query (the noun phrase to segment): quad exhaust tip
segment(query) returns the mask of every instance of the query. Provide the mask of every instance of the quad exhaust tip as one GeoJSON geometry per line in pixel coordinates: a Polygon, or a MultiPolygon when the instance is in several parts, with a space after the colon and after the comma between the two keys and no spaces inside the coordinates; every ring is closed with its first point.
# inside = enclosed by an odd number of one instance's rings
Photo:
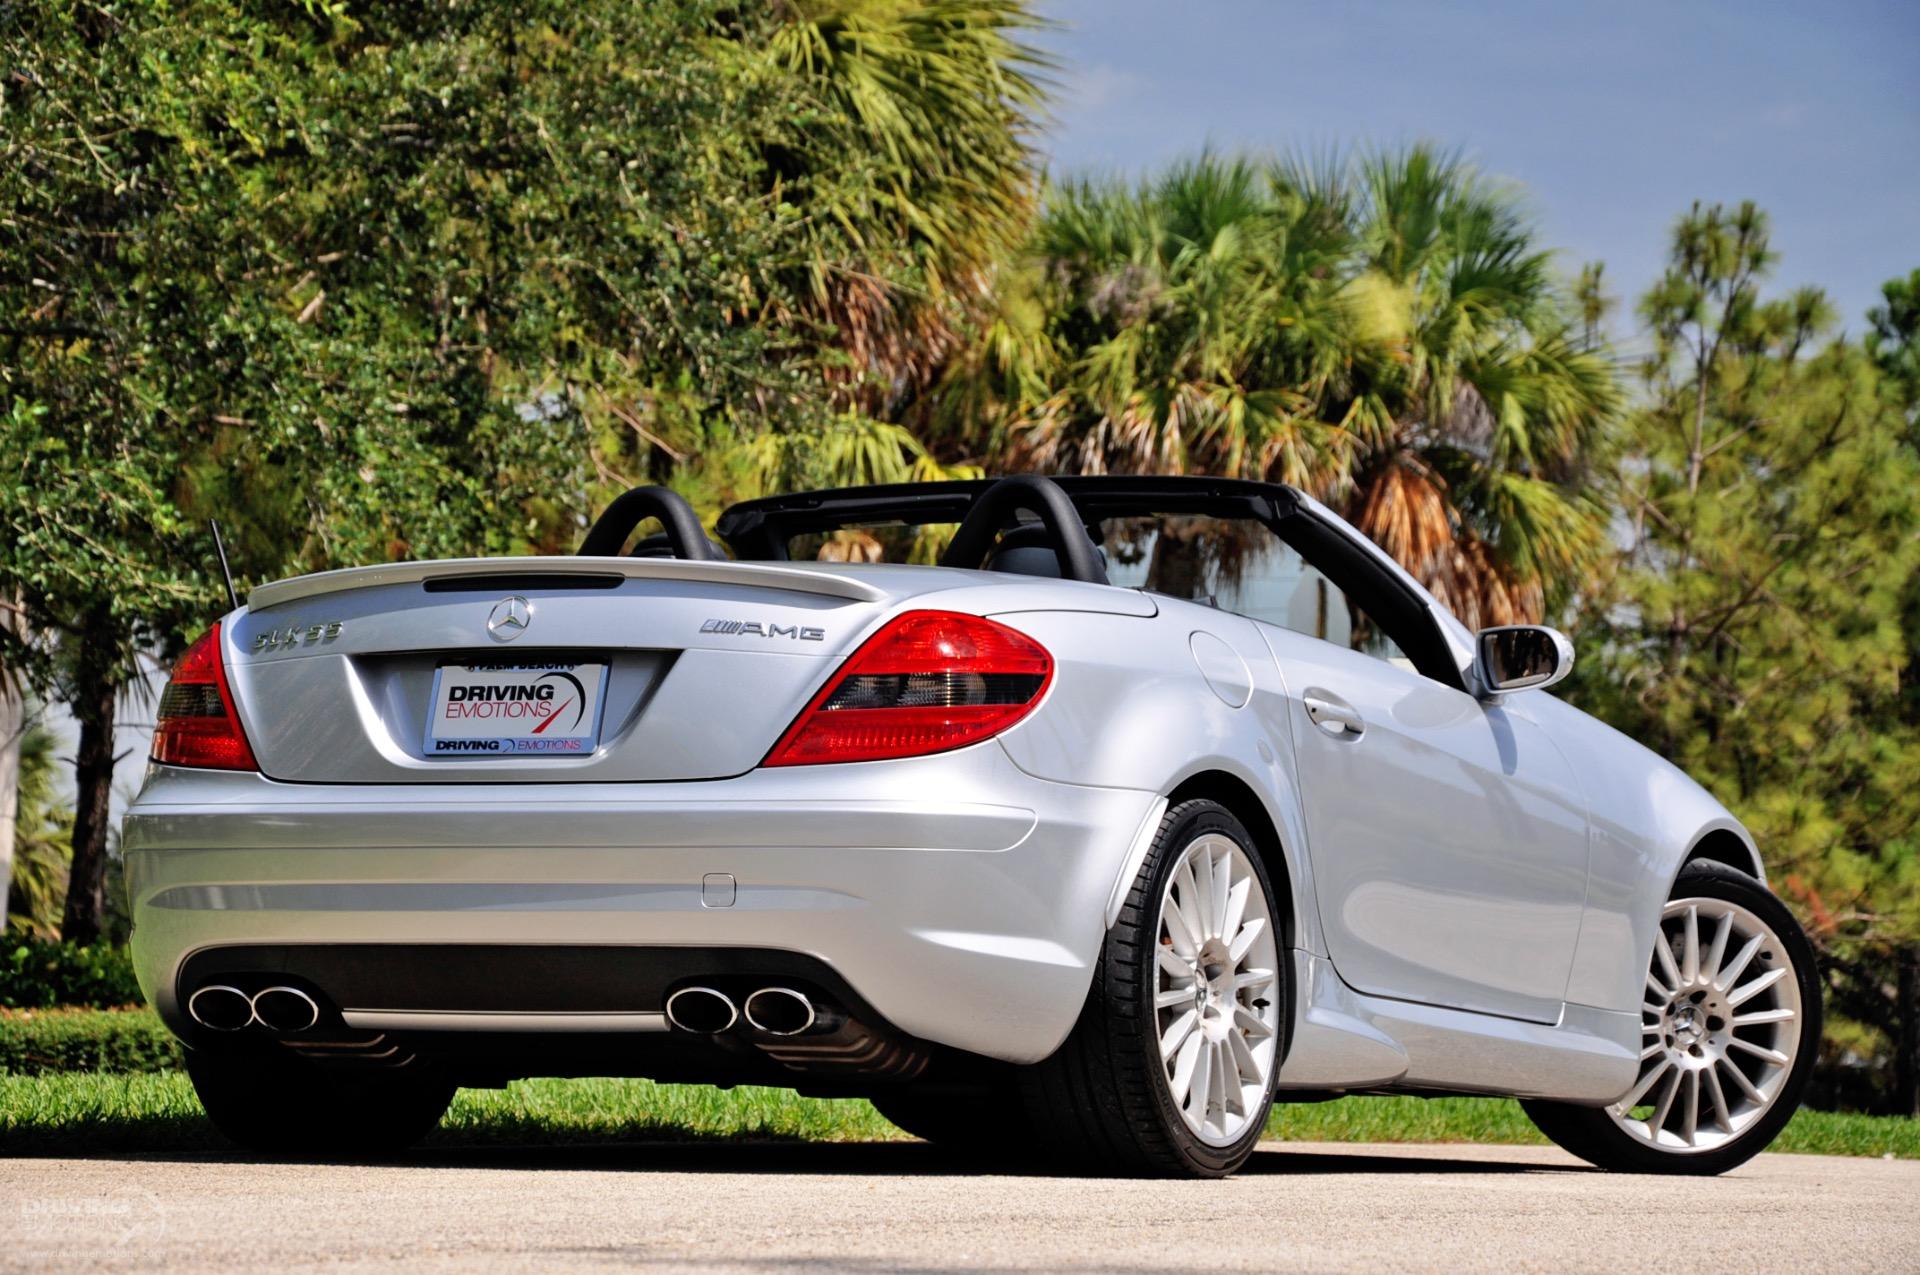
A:
{"type": "Polygon", "coordinates": [[[318,1022],[320,1014],[318,1005],[308,994],[296,988],[283,986],[265,988],[252,999],[252,1011],[256,1020],[272,1031],[283,1033],[297,1033],[310,1029],[318,1022]]]}
{"type": "Polygon", "coordinates": [[[189,997],[187,1004],[188,1013],[196,1023],[211,1030],[225,1032],[239,1031],[254,1022],[252,998],[233,986],[215,984],[201,987],[189,997]]]}
{"type": "Polygon", "coordinates": [[[816,1011],[810,999],[799,991],[782,987],[769,987],[758,990],[747,998],[744,1009],[747,1022],[756,1029],[772,1035],[788,1036],[798,1034],[813,1026],[816,1020],[816,1011]]]}
{"type": "Polygon", "coordinates": [[[739,1016],[733,1000],[723,993],[705,986],[690,986],[678,990],[669,997],[665,1006],[665,1013],[671,1025],[682,1030],[699,1034],[713,1034],[725,1031],[734,1025],[739,1016]]]}
{"type": "Polygon", "coordinates": [[[275,1033],[290,1034],[303,1032],[318,1024],[320,1008],[310,995],[300,989],[286,986],[273,986],[251,995],[230,985],[210,984],[195,991],[187,1000],[187,1013],[198,1024],[211,1030],[223,1032],[239,1031],[256,1023],[275,1033]]]}
{"type": "Polygon", "coordinates": [[[813,1028],[818,1017],[815,1006],[805,994],[786,987],[766,987],[753,992],[739,1008],[727,994],[710,987],[697,985],[680,988],[666,1000],[665,1013],[670,1024],[677,1029],[701,1035],[713,1035],[727,1031],[743,1019],[755,1030],[771,1035],[788,1036],[799,1034],[813,1028]]]}

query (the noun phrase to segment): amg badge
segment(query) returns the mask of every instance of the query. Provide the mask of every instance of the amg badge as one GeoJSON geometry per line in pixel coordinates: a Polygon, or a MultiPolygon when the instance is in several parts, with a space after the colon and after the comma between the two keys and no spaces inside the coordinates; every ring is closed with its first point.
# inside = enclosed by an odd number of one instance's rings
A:
{"type": "Polygon", "coordinates": [[[824,641],[824,630],[819,628],[714,618],[703,622],[700,632],[732,636],[753,636],[767,638],[781,638],[800,641],[824,641]]]}

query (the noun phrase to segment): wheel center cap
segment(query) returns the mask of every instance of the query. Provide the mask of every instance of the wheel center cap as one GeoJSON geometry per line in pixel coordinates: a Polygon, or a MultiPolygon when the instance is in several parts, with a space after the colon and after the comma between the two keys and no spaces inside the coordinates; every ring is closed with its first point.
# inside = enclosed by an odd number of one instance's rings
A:
{"type": "Polygon", "coordinates": [[[1675,1033],[1691,1042],[1697,1041],[1704,1035],[1697,1010],[1691,1006],[1684,1006],[1677,1010],[1672,1016],[1672,1026],[1675,1033]]]}

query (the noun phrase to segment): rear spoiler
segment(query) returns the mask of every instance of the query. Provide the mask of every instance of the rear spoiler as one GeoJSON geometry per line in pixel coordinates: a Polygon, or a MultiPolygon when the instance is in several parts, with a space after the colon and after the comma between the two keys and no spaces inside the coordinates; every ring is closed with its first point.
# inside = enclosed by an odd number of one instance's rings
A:
{"type": "MultiPolygon", "coordinates": [[[[248,593],[248,608],[256,613],[276,606],[336,592],[387,585],[434,581],[457,581],[461,577],[516,577],[520,587],[533,587],[529,578],[547,578],[553,587],[566,587],[569,577],[586,577],[665,580],[746,586],[877,603],[889,596],[884,590],[853,577],[807,566],[655,558],[555,556],[551,557],[479,558],[385,564],[341,569],[291,578],[259,586],[248,593]]],[[[475,579],[474,588],[485,588],[483,581],[475,579]]]]}

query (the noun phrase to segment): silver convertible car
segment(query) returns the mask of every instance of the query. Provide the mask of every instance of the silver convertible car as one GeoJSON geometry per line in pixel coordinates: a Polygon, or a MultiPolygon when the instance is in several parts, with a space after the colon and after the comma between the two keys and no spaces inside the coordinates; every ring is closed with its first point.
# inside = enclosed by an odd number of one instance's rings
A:
{"type": "Polygon", "coordinates": [[[614,501],[574,556],[414,562],[328,572],[263,585],[183,655],[163,696],[151,765],[123,833],[140,982],[175,1033],[209,1117],[240,1144],[280,1153],[388,1154],[432,1128],[456,1089],[532,1076],[613,1075],[863,1096],[903,1129],[967,1153],[1046,1158],[1108,1172],[1217,1176],[1241,1166],[1266,1128],[1271,1105],[1357,1094],[1516,1096],[1550,1138],[1594,1164],[1636,1172],[1719,1173],[1763,1149],[1795,1109],[1815,1051],[1821,1008],[1812,955],[1736,818],[1673,766],[1547,693],[1574,660],[1566,637],[1532,625],[1469,632],[1361,534],[1291,487],[1203,478],[1023,477],[801,493],[734,505],[709,535],[679,496],[643,487],[614,501]]]}

